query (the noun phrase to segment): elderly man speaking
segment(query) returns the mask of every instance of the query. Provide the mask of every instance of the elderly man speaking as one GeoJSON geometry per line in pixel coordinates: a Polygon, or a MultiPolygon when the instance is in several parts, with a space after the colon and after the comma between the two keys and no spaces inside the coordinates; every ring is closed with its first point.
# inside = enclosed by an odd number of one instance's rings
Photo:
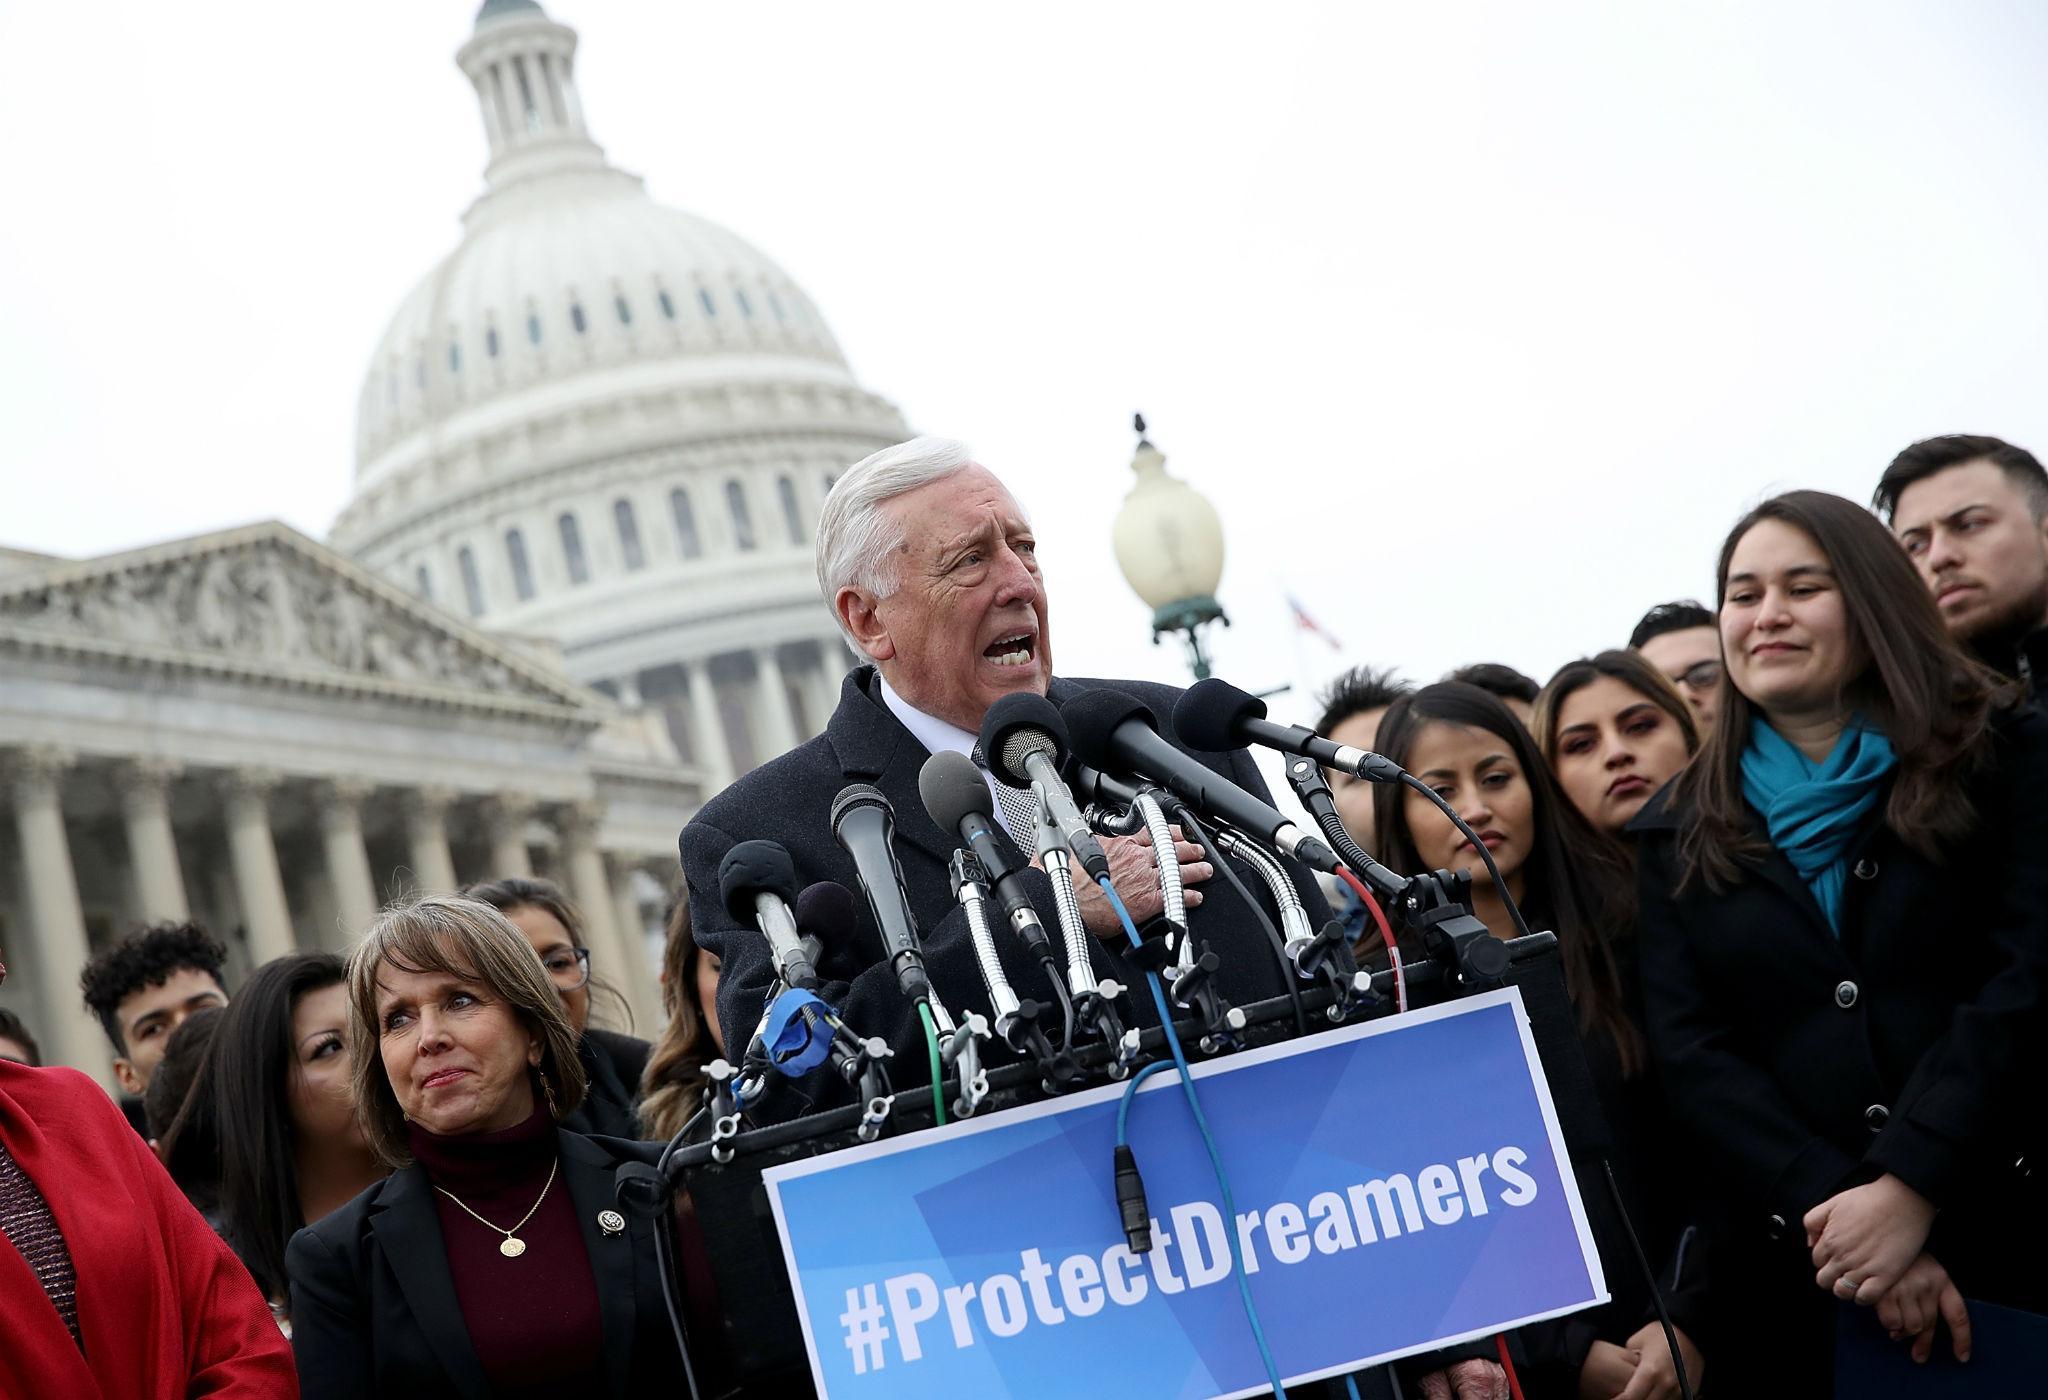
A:
{"type": "MultiPolygon", "coordinates": [[[[947,864],[959,840],[933,823],[919,797],[918,774],[932,752],[973,753],[985,712],[1006,694],[1029,690],[1061,701],[1088,688],[1113,687],[1168,715],[1178,691],[1136,681],[1076,681],[1055,677],[1048,601],[1031,524],[1002,482],[955,441],[923,437],[872,454],[842,475],[824,503],[817,543],[819,581],[843,632],[870,661],[849,673],[825,733],[751,772],[708,803],[683,831],[680,844],[696,941],[722,961],[717,1006],[727,1045],[746,1045],[774,976],[767,944],[754,927],[737,925],[719,895],[719,864],[734,843],[773,839],[791,851],[801,884],[828,880],[858,890],[855,866],[832,836],[829,814],[835,796],[849,783],[873,783],[894,805],[897,850],[933,987],[954,1011],[988,1010],[963,914],[953,898],[947,864]]],[[[864,906],[856,938],[825,948],[818,970],[849,1026],[892,1043],[898,1089],[911,1088],[927,1060],[917,1049],[920,1029],[864,906]]],[[[1221,956],[1218,987],[1235,1004],[1284,994],[1277,965],[1254,915],[1213,872],[1197,846],[1177,845],[1192,930],[1221,956]]],[[[1140,838],[1108,838],[1104,842],[1118,893],[1140,923],[1160,911],[1162,900],[1152,849],[1140,838]]],[[[1098,938],[1096,967],[1129,987],[1142,979],[1120,956],[1114,912],[1098,889],[1085,887],[1082,917],[1098,938]]],[[[1197,756],[1238,784],[1264,797],[1265,787],[1247,753],[1197,756]]],[[[1004,961],[1021,994],[1031,996],[1042,975],[1020,949],[1005,946],[1004,961]]],[[[1051,882],[1035,869],[1024,876],[1047,928],[1056,926],[1051,882]]],[[[1316,923],[1329,917],[1315,882],[1297,867],[1290,871],[1316,923]]],[[[839,1088],[820,1070],[792,1097],[817,1103],[839,1088]]],[[[1137,1017],[1149,1023],[1152,1008],[1139,998],[1137,1017]]]]}

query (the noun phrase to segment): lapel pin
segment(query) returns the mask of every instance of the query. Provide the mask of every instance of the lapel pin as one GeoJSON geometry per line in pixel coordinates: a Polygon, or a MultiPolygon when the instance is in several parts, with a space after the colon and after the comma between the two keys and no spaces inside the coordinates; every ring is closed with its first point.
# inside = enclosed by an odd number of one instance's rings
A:
{"type": "Polygon", "coordinates": [[[608,1209],[598,1212],[597,1221],[603,1234],[608,1237],[621,1234],[625,1227],[625,1219],[618,1211],[608,1209]]]}

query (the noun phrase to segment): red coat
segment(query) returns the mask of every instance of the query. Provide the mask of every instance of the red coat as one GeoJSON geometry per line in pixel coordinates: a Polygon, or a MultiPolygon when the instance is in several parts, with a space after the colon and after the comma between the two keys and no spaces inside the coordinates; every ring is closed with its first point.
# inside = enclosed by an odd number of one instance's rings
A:
{"type": "Polygon", "coordinates": [[[220,1397],[224,1400],[295,1400],[299,1393],[291,1351],[245,1268],[188,1202],[103,1090],[77,1071],[59,1068],[32,1069],[0,1060],[0,1140],[45,1197],[73,1261],[83,1355],[20,1253],[0,1236],[0,1394],[10,1400],[184,1400],[188,1397],[220,1397]]]}

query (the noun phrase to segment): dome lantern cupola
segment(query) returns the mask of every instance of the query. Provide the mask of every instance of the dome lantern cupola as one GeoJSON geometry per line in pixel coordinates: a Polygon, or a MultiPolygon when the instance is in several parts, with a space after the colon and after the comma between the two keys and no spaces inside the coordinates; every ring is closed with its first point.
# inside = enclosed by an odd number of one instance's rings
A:
{"type": "Polygon", "coordinates": [[[531,178],[564,171],[606,170],[605,157],[586,127],[573,76],[577,31],[550,18],[534,0],[486,0],[477,17],[473,35],[457,53],[457,63],[472,82],[480,103],[491,155],[485,178],[492,194],[531,178]]]}

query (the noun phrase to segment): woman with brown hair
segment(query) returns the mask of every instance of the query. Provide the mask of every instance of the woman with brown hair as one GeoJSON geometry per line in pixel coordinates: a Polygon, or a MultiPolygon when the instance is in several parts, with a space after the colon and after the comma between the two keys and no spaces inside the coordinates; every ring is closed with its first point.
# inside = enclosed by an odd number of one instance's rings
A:
{"type": "Polygon", "coordinates": [[[636,1109],[651,1046],[635,1036],[590,1026],[593,993],[603,993],[629,1025],[632,1013],[624,997],[593,969],[581,914],[558,886],[546,879],[511,877],[470,885],[462,895],[501,911],[533,948],[560,996],[577,1039],[577,1053],[588,1087],[582,1104],[562,1124],[575,1132],[629,1138],[639,1137],[636,1109]]]}
{"type": "MultiPolygon", "coordinates": [[[[1592,1083],[1612,1133],[1608,1156],[1626,1212],[1655,1268],[1689,1379],[1696,1384],[1705,1370],[1707,1282],[1696,1224],[1670,1162],[1675,1135],[1659,1086],[1648,1070],[1635,971],[1636,945],[1631,877],[1626,854],[1573,807],[1546,767],[1530,733],[1499,698],[1467,683],[1431,685],[1394,702],[1380,725],[1376,749],[1439,793],[1486,844],[1506,889],[1496,889],[1479,851],[1436,806],[1406,787],[1380,786],[1374,794],[1380,859],[1399,871],[1451,869],[1471,875],[1470,907],[1496,938],[1516,935],[1506,901],[1511,898],[1531,928],[1554,931],[1592,1083]]],[[[1676,1396],[1676,1367],[1646,1282],[1632,1261],[1626,1230],[1611,1209],[1604,1169],[1589,1157],[1576,1162],[1614,1299],[1604,1307],[1555,1323],[1522,1329],[1532,1394],[1676,1396]]]]}
{"type": "MultiPolygon", "coordinates": [[[[520,933],[496,909],[460,897],[431,897],[384,912],[350,959],[348,1048],[354,1104],[372,1148],[396,1170],[340,1210],[294,1235],[286,1255],[301,1386],[308,1397],[581,1394],[618,1397],[679,1392],[686,1371],[668,1317],[654,1224],[618,1210],[613,1182],[628,1145],[594,1140],[559,1126],[583,1099],[586,1083],[563,1000],[520,933]]],[[[717,1312],[706,1273],[685,1267],[682,1306],[700,1339],[714,1329],[717,1312]]]]}
{"type": "Polygon", "coordinates": [[[686,892],[679,891],[668,912],[661,982],[663,1005],[670,1020],[648,1059],[642,1081],[639,1120],[643,1136],[666,1142],[682,1129],[702,1104],[706,1063],[723,1052],[722,1036],[715,1013],[718,957],[696,946],[692,937],[686,892]]]}
{"type": "Polygon", "coordinates": [[[1923,1359],[1944,1321],[1959,1359],[1971,1349],[1963,1294],[2038,1308],[2048,1297],[2037,1268],[2048,1234],[2038,1190],[2025,1179],[2044,1142],[2037,1110],[2048,950],[2048,721],[2007,705],[1993,678],[1960,651],[1896,541],[1860,505],[1823,493],[1797,490],[1760,504],[1730,530],[1716,568],[1725,673],[1712,731],[1698,759],[1636,819],[1643,926],[1643,971],[1653,1050],[1708,1175],[1730,1211],[1731,1292],[1745,1300],[1738,1393],[1826,1394],[1834,1356],[1829,1295],[1868,1306],[1923,1359]]]}
{"type": "Polygon", "coordinates": [[[1691,708],[1668,680],[1635,651],[1611,650],[1565,664],[1550,678],[1536,699],[1531,728],[1563,790],[1586,820],[1610,835],[1621,836],[1628,821],[1687,763],[1700,744],[1691,708]]]}

